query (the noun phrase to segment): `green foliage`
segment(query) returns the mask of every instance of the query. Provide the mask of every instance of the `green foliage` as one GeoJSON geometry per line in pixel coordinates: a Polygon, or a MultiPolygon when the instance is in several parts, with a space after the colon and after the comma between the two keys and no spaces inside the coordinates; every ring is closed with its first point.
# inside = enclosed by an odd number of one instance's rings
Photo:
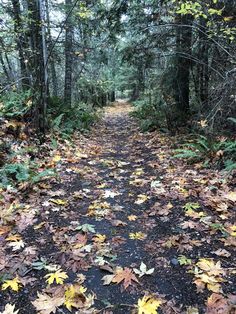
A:
{"type": "Polygon", "coordinates": [[[192,159],[190,160],[199,161],[204,160],[204,159],[209,157],[214,153],[215,153],[219,150],[220,146],[220,144],[214,141],[212,138],[203,136],[199,136],[194,142],[192,142],[184,144],[182,148],[175,150],[176,155],[175,153],[174,157],[177,158],[192,159]]]}
{"type": "Polygon", "coordinates": [[[196,162],[205,161],[207,165],[210,162],[214,164],[222,166],[222,160],[226,170],[229,171],[236,169],[236,141],[229,141],[231,140],[223,141],[215,140],[211,137],[199,136],[196,140],[182,145],[182,148],[176,149],[174,152],[174,158],[178,158],[185,159],[191,162],[196,162]]]}
{"type": "Polygon", "coordinates": [[[99,116],[99,112],[98,108],[90,104],[78,102],[69,107],[65,105],[61,98],[55,97],[50,98],[48,112],[50,116],[50,128],[66,137],[70,136],[73,132],[78,131],[82,132],[88,130],[93,123],[98,120],[99,116]]]}
{"type": "Polygon", "coordinates": [[[3,95],[0,99],[0,116],[2,116],[8,118],[16,118],[24,116],[24,115],[30,108],[32,104],[31,95],[32,94],[30,90],[26,91],[20,91],[22,92],[16,91],[11,91],[4,94],[3,95]]]}
{"type": "Polygon", "coordinates": [[[14,185],[17,184],[24,182],[36,183],[40,181],[46,177],[53,176],[55,175],[55,172],[51,169],[47,169],[41,172],[37,172],[37,167],[34,163],[29,164],[23,163],[6,163],[0,170],[0,186],[14,185]]]}
{"type": "Polygon", "coordinates": [[[156,129],[161,126],[161,121],[165,120],[164,119],[161,111],[159,105],[150,104],[147,99],[143,99],[145,100],[139,100],[134,102],[135,110],[130,114],[134,117],[137,118],[140,122],[140,126],[142,131],[150,131],[156,129]]]}

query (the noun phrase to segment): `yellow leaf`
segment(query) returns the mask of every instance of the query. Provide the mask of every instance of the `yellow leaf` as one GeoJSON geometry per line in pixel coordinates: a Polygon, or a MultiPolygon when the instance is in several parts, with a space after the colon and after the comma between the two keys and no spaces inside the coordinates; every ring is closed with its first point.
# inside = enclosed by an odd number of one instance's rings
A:
{"type": "Polygon", "coordinates": [[[72,309],[72,307],[77,308],[83,307],[84,302],[85,304],[86,298],[84,295],[87,289],[84,287],[77,284],[78,285],[71,285],[66,289],[65,294],[65,299],[64,304],[69,311],[73,310],[72,309]]]}
{"type": "Polygon", "coordinates": [[[138,195],[138,198],[135,202],[135,204],[139,204],[138,205],[143,203],[147,201],[148,197],[146,195],[142,194],[138,195]]]}
{"type": "Polygon", "coordinates": [[[96,237],[93,237],[94,242],[102,243],[106,241],[106,235],[98,234],[96,235],[94,236],[96,237]]]}
{"type": "Polygon", "coordinates": [[[162,302],[159,300],[158,300],[151,296],[144,296],[143,298],[138,300],[138,314],[158,314],[157,310],[159,306],[160,306],[162,302]]]}
{"type": "Polygon", "coordinates": [[[145,234],[141,232],[134,232],[136,233],[131,233],[129,234],[129,238],[131,239],[144,240],[142,239],[146,238],[146,234],[145,234]]]}
{"type": "Polygon", "coordinates": [[[137,216],[135,215],[129,215],[128,218],[129,221],[135,221],[137,218],[137,216]]]}
{"type": "Polygon", "coordinates": [[[55,155],[53,158],[53,162],[55,162],[55,163],[60,161],[61,160],[61,156],[59,155],[55,155]]]}
{"type": "Polygon", "coordinates": [[[227,194],[226,197],[228,199],[233,202],[236,202],[236,192],[231,192],[227,194]]]}
{"type": "Polygon", "coordinates": [[[18,292],[20,288],[21,284],[20,280],[17,277],[11,280],[6,280],[2,285],[2,290],[7,290],[5,289],[10,288],[14,291],[18,292]]]}
{"type": "Polygon", "coordinates": [[[198,261],[197,266],[202,270],[206,272],[211,276],[211,275],[216,276],[221,274],[225,272],[224,271],[221,267],[221,264],[219,260],[217,263],[214,263],[214,261],[209,259],[210,260],[206,259],[203,258],[198,261]]]}
{"type": "Polygon", "coordinates": [[[66,206],[68,203],[66,200],[58,199],[50,199],[50,203],[51,202],[58,205],[66,206]]]}
{"type": "Polygon", "coordinates": [[[53,283],[54,281],[58,284],[63,284],[65,279],[69,278],[68,277],[66,273],[61,271],[62,270],[58,270],[54,273],[49,273],[43,277],[48,279],[46,280],[49,285],[53,283]]]}

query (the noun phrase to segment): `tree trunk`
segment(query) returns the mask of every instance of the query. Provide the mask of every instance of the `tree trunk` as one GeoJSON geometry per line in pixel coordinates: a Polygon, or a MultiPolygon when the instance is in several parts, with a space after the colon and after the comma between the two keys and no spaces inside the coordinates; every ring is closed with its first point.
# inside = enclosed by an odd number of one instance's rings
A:
{"type": "MultiPolygon", "coordinates": [[[[50,67],[51,76],[52,88],[52,92],[53,96],[57,97],[58,95],[58,84],[56,72],[55,61],[54,63],[53,53],[52,53],[49,61],[50,67]]],[[[53,43],[50,26],[49,7],[49,5],[48,0],[45,0],[46,17],[47,23],[47,27],[48,45],[48,50],[50,51],[53,47],[53,43]]]]}
{"type": "Polygon", "coordinates": [[[185,124],[189,116],[190,112],[189,96],[190,92],[189,90],[190,80],[191,55],[192,31],[191,24],[192,26],[192,16],[186,15],[181,16],[179,14],[176,19],[176,48],[175,67],[176,71],[175,86],[175,96],[176,108],[179,113],[179,124],[185,124]]]}
{"type": "Polygon", "coordinates": [[[46,114],[48,94],[47,82],[47,78],[46,57],[47,59],[45,36],[45,31],[43,17],[43,3],[39,0],[28,0],[28,4],[30,37],[31,48],[32,52],[32,56],[30,64],[30,68],[32,73],[32,77],[34,78],[34,82],[33,86],[35,94],[35,108],[36,112],[34,112],[35,117],[36,121],[36,126],[38,130],[41,134],[45,134],[46,124],[46,114]]]}
{"type": "Polygon", "coordinates": [[[67,17],[66,24],[65,45],[65,74],[64,95],[64,101],[67,105],[71,106],[72,96],[72,79],[73,59],[73,26],[72,19],[70,14],[70,10],[72,6],[72,0],[65,0],[66,12],[66,19],[67,17]]]}
{"type": "Polygon", "coordinates": [[[208,84],[209,78],[208,59],[208,55],[209,45],[207,35],[204,34],[208,31],[206,30],[207,24],[205,18],[201,18],[200,25],[202,26],[202,30],[199,34],[199,54],[198,58],[201,63],[200,65],[199,63],[199,70],[198,74],[199,78],[199,94],[200,100],[202,104],[204,107],[204,111],[209,108],[208,107],[208,84]]]}
{"type": "Polygon", "coordinates": [[[22,85],[23,89],[27,89],[29,88],[31,84],[29,74],[27,67],[28,57],[27,59],[26,53],[28,46],[23,30],[23,25],[22,21],[20,8],[20,4],[19,0],[12,0],[13,11],[14,23],[14,29],[16,37],[17,50],[18,50],[20,66],[21,76],[23,77],[22,81],[22,85]]]}

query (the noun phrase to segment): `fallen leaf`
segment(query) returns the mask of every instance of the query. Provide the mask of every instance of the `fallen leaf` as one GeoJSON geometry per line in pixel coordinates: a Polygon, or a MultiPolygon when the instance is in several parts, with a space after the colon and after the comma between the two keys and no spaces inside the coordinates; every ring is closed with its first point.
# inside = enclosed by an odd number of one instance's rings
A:
{"type": "Polygon", "coordinates": [[[45,294],[38,293],[38,298],[34,301],[32,303],[37,310],[39,314],[47,314],[56,313],[57,308],[64,304],[65,298],[63,297],[50,297],[49,295],[45,294]]]}
{"type": "Polygon", "coordinates": [[[208,298],[207,303],[207,307],[206,314],[230,314],[231,312],[232,307],[230,305],[227,299],[223,296],[219,294],[214,293],[208,298]]]}
{"type": "Polygon", "coordinates": [[[129,233],[129,237],[130,239],[143,240],[145,239],[147,235],[141,232],[137,232],[133,233],[129,233]]]}
{"type": "Polygon", "coordinates": [[[19,279],[18,278],[17,276],[16,278],[9,280],[5,280],[3,284],[2,285],[2,290],[6,290],[7,288],[11,288],[13,291],[18,292],[21,286],[21,283],[19,279]]]}
{"type": "Polygon", "coordinates": [[[218,249],[217,251],[211,252],[214,254],[218,256],[226,257],[230,257],[231,255],[231,253],[224,249],[218,249]]]}
{"type": "Polygon", "coordinates": [[[133,269],[135,273],[139,275],[139,277],[141,277],[145,275],[150,275],[154,272],[154,268],[149,269],[148,271],[147,266],[145,263],[141,262],[140,268],[138,269],[135,268],[133,269]]]}
{"type": "Polygon", "coordinates": [[[65,279],[69,278],[68,277],[66,273],[61,271],[62,270],[57,270],[56,272],[52,273],[50,273],[44,276],[44,278],[47,278],[46,281],[49,285],[53,283],[54,283],[54,281],[58,284],[63,284],[65,279]]]}
{"type": "Polygon", "coordinates": [[[0,313],[1,314],[16,314],[20,311],[19,310],[15,310],[15,305],[12,305],[8,303],[9,304],[6,304],[4,311],[0,313]]]}
{"type": "Polygon", "coordinates": [[[112,280],[113,283],[118,283],[118,284],[122,282],[123,280],[123,284],[125,289],[129,287],[128,286],[132,285],[132,281],[138,282],[138,280],[134,274],[133,273],[132,269],[125,267],[124,269],[122,268],[117,268],[115,275],[112,280]]]}
{"type": "Polygon", "coordinates": [[[157,310],[161,304],[162,302],[159,300],[158,300],[151,296],[144,296],[143,298],[138,300],[138,314],[158,314],[157,310]]]}
{"type": "Polygon", "coordinates": [[[129,215],[128,218],[129,221],[136,221],[138,217],[135,215],[129,215]]]}
{"type": "Polygon", "coordinates": [[[72,307],[77,309],[80,308],[84,307],[85,301],[86,303],[86,298],[84,295],[87,289],[77,284],[75,285],[71,285],[66,289],[65,294],[65,299],[64,304],[69,311],[73,310],[72,309],[72,307]]]}

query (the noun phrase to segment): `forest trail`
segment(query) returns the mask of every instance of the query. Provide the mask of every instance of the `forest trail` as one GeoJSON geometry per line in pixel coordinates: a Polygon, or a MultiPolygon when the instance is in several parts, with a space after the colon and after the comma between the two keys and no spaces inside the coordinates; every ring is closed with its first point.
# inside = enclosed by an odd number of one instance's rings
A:
{"type": "MultiPolygon", "coordinates": [[[[152,313],[159,308],[158,313],[170,314],[175,313],[204,313],[206,298],[209,294],[202,282],[202,293],[197,293],[194,281],[198,278],[189,272],[201,258],[216,257],[213,252],[222,249],[221,234],[215,239],[217,231],[212,229],[210,233],[204,220],[211,215],[207,208],[206,197],[208,202],[216,201],[218,196],[212,193],[207,187],[221,180],[217,172],[211,174],[209,179],[205,170],[192,169],[172,159],[170,151],[172,141],[168,136],[157,133],[140,133],[137,123],[129,115],[133,108],[126,102],[120,101],[113,106],[107,108],[103,118],[93,129],[89,135],[81,137],[77,144],[69,149],[61,146],[55,159],[60,178],[42,186],[40,191],[28,197],[25,216],[21,217],[14,232],[18,234],[18,238],[9,240],[15,243],[21,238],[24,244],[21,249],[16,248],[13,252],[8,251],[7,261],[10,269],[13,265],[23,286],[17,293],[2,291],[0,296],[4,303],[15,304],[20,314],[49,313],[74,313],[102,313],[107,314],[142,313],[141,309],[150,308],[145,313],[152,313]],[[58,286],[54,283],[49,286],[45,283],[51,274],[57,274],[58,286]],[[152,296],[156,301],[144,300],[144,295],[152,296]],[[37,298],[37,292],[44,295],[37,298]],[[146,265],[140,268],[142,262],[146,265]],[[74,285],[73,292],[70,284],[74,285]]],[[[213,285],[221,284],[220,277],[228,275],[232,283],[235,278],[230,277],[230,273],[223,272],[218,264],[213,285]]],[[[222,253],[218,258],[225,266],[233,268],[222,253]]],[[[230,240],[225,254],[231,255],[230,240]]],[[[224,283],[227,292],[231,292],[229,284],[224,283]]],[[[227,194],[227,187],[222,188],[227,194]]]]}

